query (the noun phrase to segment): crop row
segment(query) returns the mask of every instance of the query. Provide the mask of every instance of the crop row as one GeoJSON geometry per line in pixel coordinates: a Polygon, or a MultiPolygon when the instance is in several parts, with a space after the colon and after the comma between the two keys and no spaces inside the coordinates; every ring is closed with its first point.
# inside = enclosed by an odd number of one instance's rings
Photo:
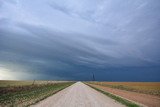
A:
{"type": "Polygon", "coordinates": [[[58,91],[59,91],[72,84],[74,83],[72,82],[67,82],[65,83],[57,83],[51,84],[39,85],[23,86],[15,87],[3,88],[0,89],[1,94],[0,95],[0,106],[27,106],[35,103],[55,93],[58,91]]]}

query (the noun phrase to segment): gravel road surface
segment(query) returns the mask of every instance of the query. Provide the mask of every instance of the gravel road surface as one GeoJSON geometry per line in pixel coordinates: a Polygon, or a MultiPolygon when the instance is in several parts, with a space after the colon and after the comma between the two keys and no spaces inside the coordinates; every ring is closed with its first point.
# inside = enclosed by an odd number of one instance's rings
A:
{"type": "Polygon", "coordinates": [[[81,82],[77,82],[71,86],[57,93],[34,105],[31,106],[34,107],[125,107],[125,106],[108,97],[97,91],[84,84],[81,82]]]}

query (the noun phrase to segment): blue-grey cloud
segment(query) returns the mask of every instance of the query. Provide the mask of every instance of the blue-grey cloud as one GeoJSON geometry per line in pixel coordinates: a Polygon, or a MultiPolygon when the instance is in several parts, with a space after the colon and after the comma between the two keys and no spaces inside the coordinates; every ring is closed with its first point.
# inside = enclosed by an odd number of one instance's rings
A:
{"type": "Polygon", "coordinates": [[[6,72],[0,79],[10,78],[11,79],[43,79],[76,80],[91,80],[91,75],[94,71],[97,80],[136,81],[159,81],[158,75],[160,74],[160,53],[159,48],[160,38],[159,23],[160,15],[157,13],[160,8],[158,0],[154,2],[150,0],[147,1],[143,0],[121,2],[121,0],[115,1],[93,1],[92,3],[89,1],[56,1],[58,2],[53,1],[43,0],[38,2],[38,0],[32,1],[24,1],[16,0],[11,3],[4,1],[0,1],[4,4],[0,6],[0,10],[2,13],[0,16],[0,72],[6,72]],[[23,75],[28,75],[24,77],[23,75]]]}

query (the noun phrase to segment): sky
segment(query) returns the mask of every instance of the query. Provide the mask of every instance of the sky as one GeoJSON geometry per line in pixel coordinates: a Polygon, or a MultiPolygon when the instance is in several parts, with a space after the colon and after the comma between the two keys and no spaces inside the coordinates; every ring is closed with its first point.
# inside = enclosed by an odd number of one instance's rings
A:
{"type": "Polygon", "coordinates": [[[94,73],[96,81],[160,81],[160,6],[160,0],[0,0],[0,80],[34,80],[32,79],[41,80],[75,80],[88,81],[92,80],[92,76],[94,73]]]}

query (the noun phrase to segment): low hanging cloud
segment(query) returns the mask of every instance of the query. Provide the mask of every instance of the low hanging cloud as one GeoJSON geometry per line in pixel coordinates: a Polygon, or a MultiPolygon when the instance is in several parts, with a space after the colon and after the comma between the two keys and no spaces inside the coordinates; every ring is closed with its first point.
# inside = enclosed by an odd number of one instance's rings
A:
{"type": "Polygon", "coordinates": [[[91,75],[94,71],[97,80],[114,80],[123,81],[127,80],[134,81],[136,77],[138,81],[159,81],[160,79],[156,76],[159,75],[160,55],[159,46],[160,40],[159,21],[160,15],[157,13],[160,8],[158,0],[154,2],[150,0],[146,1],[142,0],[122,2],[121,0],[117,1],[93,1],[90,5],[90,1],[63,1],[51,2],[53,1],[43,0],[38,2],[38,0],[32,1],[22,1],[16,0],[12,2],[1,1],[0,10],[2,14],[0,16],[0,58],[1,72],[7,72],[7,74],[3,74],[0,79],[26,79],[44,79],[67,80],[91,80],[91,75]],[[144,74],[148,74],[153,76],[144,77],[144,74]],[[23,75],[29,75],[24,78],[20,78],[23,75]],[[14,73],[14,77],[9,77],[14,73]]]}

